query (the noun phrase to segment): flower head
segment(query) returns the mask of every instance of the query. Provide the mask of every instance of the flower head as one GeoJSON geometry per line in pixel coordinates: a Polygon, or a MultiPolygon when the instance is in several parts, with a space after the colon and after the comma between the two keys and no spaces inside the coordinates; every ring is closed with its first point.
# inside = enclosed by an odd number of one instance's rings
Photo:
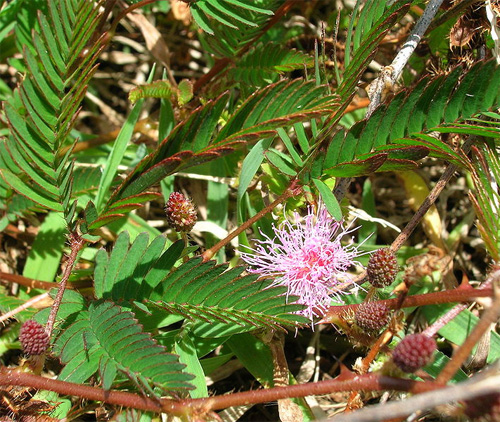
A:
{"type": "Polygon", "coordinates": [[[191,231],[195,224],[197,219],[197,216],[195,208],[192,202],[181,193],[177,192],[170,193],[170,195],[165,208],[168,225],[176,230],[180,232],[187,232],[191,231]]]}
{"type": "Polygon", "coordinates": [[[301,223],[299,213],[294,213],[294,221],[285,220],[279,227],[273,226],[276,237],[272,239],[263,234],[265,239],[257,242],[252,252],[242,254],[242,259],[252,267],[248,271],[266,277],[274,278],[273,285],[287,286],[287,295],[294,295],[300,297],[297,302],[307,306],[301,313],[312,320],[316,316],[323,316],[331,301],[331,295],[341,302],[342,288],[348,283],[350,276],[347,272],[352,265],[359,264],[354,260],[360,254],[355,246],[343,246],[340,241],[343,236],[350,232],[343,227],[342,222],[335,221],[321,204],[316,214],[311,207],[301,223]]]}

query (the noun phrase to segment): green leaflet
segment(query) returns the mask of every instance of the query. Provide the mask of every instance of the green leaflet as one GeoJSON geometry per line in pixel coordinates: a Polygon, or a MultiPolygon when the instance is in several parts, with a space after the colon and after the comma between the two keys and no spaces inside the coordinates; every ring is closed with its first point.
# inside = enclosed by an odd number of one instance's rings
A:
{"type": "Polygon", "coordinates": [[[163,310],[170,314],[177,314],[190,321],[195,322],[192,329],[193,334],[202,337],[219,337],[266,327],[276,329],[292,328],[308,322],[305,318],[294,313],[303,307],[294,303],[294,297],[289,297],[287,302],[284,288],[278,287],[269,288],[270,280],[258,280],[256,275],[242,276],[243,267],[228,268],[228,264],[216,265],[214,261],[202,262],[200,258],[193,258],[169,274],[163,279],[147,304],[163,310]]]}
{"type": "Polygon", "coordinates": [[[259,44],[252,48],[237,61],[236,66],[229,71],[234,79],[255,86],[263,86],[272,82],[276,82],[281,73],[298,69],[302,69],[305,67],[312,67],[314,63],[313,58],[303,53],[293,49],[286,48],[278,44],[273,43],[259,44]]]}
{"type": "Polygon", "coordinates": [[[350,130],[338,132],[331,141],[328,147],[325,158],[317,158],[318,162],[322,162],[324,172],[332,176],[349,177],[365,174],[376,170],[381,171],[412,168],[417,160],[428,154],[435,157],[441,158],[458,165],[464,165],[463,159],[444,142],[428,135],[432,131],[459,133],[492,137],[498,137],[498,128],[490,122],[477,119],[465,121],[472,116],[478,116],[499,104],[500,89],[498,85],[493,88],[490,84],[474,82],[476,78],[491,80],[500,79],[500,68],[491,60],[487,62],[479,62],[458,81],[463,69],[455,68],[446,80],[440,77],[434,79],[426,78],[420,81],[413,89],[401,92],[388,103],[377,108],[370,118],[356,123],[350,130]],[[462,108],[473,97],[474,99],[463,113],[462,108]],[[380,154],[387,154],[384,160],[380,154]]]}
{"type": "Polygon", "coordinates": [[[232,29],[240,29],[246,26],[254,27],[258,26],[254,19],[255,14],[266,15],[273,15],[272,10],[260,7],[249,2],[245,2],[237,0],[199,0],[191,4],[191,12],[193,17],[200,27],[206,32],[213,35],[214,33],[212,20],[216,23],[221,24],[232,29]]]}
{"type": "MultiPolygon", "coordinates": [[[[160,387],[164,390],[193,388],[188,381],[193,377],[183,371],[184,365],[178,361],[178,356],[167,352],[151,338],[149,334],[142,331],[142,326],[137,323],[134,314],[110,302],[98,301],[91,303],[87,309],[69,315],[54,345],[54,351],[60,355],[61,361],[66,365],[59,375],[59,379],[73,382],[82,383],[98,371],[104,388],[109,389],[119,373],[124,374],[133,381],[140,390],[153,394],[152,385],[160,387]]],[[[64,301],[61,308],[68,307],[64,301]]]]}
{"type": "Polygon", "coordinates": [[[270,280],[257,280],[257,275],[241,276],[244,267],[228,268],[228,264],[216,265],[214,261],[202,262],[200,258],[191,259],[173,271],[169,271],[181,255],[184,248],[181,240],[165,250],[165,236],[158,236],[149,244],[149,236],[145,233],[140,234],[130,246],[127,232],[122,232],[110,254],[103,250],[99,251],[96,257],[96,266],[94,276],[96,298],[119,300],[146,299],[145,303],[148,308],[157,309],[196,323],[192,327],[193,334],[205,337],[218,337],[265,327],[276,329],[292,328],[308,321],[295,313],[303,307],[295,304],[293,298],[284,295],[286,289],[279,287],[269,288],[270,280]]]}
{"type": "Polygon", "coordinates": [[[157,149],[142,160],[115,191],[108,202],[108,207],[116,201],[140,193],[155,183],[176,171],[207,162],[233,152],[235,148],[248,142],[275,134],[278,128],[331,113],[337,103],[335,96],[328,96],[325,86],[316,86],[313,81],[294,80],[292,81],[282,81],[259,90],[250,97],[236,110],[223,128],[217,134],[216,130],[219,119],[226,106],[229,96],[225,94],[197,109],[183,122],[175,127],[157,149]]]}
{"type": "Polygon", "coordinates": [[[150,242],[148,233],[140,233],[130,246],[129,241],[129,234],[124,230],[118,238],[110,255],[105,250],[99,250],[96,259],[96,264],[94,276],[95,293],[97,298],[112,299],[118,301],[149,297],[153,289],[159,284],[181,255],[183,248],[183,243],[178,241],[165,250],[166,236],[158,236],[150,242]]]}
{"type": "Polygon", "coordinates": [[[48,2],[31,1],[23,3],[17,13],[16,39],[24,48],[24,60],[26,71],[23,81],[5,105],[6,117],[10,131],[0,150],[2,166],[0,170],[2,176],[13,189],[45,208],[64,212],[69,222],[75,212],[71,204],[72,184],[72,165],[69,161],[69,154],[63,155],[61,149],[67,144],[67,136],[73,125],[76,112],[85,93],[88,81],[96,70],[95,63],[101,47],[99,42],[89,43],[101,17],[100,5],[84,1],[52,0],[48,2]],[[31,22],[37,15],[35,8],[41,13],[39,19],[31,22]],[[83,49],[87,49],[87,54],[81,55],[83,49]]]}

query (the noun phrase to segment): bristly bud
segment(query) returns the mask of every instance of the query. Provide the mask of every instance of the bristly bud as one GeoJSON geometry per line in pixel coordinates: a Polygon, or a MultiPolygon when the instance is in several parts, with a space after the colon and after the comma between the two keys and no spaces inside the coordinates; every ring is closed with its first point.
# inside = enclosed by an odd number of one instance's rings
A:
{"type": "Polygon", "coordinates": [[[197,216],[195,208],[192,202],[181,193],[177,192],[172,192],[170,196],[165,208],[168,225],[177,231],[182,232],[190,232],[197,221],[197,216]]]}
{"type": "Polygon", "coordinates": [[[472,422],[496,422],[500,421],[500,393],[492,393],[483,396],[477,397],[473,399],[465,401],[465,408],[464,413],[472,422]]]}
{"type": "Polygon", "coordinates": [[[422,334],[412,334],[406,336],[396,347],[393,352],[392,357],[393,363],[404,372],[408,373],[412,373],[430,363],[437,347],[434,338],[422,334]]]}
{"type": "Polygon", "coordinates": [[[27,320],[22,326],[20,330],[19,338],[24,352],[28,355],[40,355],[44,353],[48,348],[50,340],[43,326],[37,322],[33,320],[27,320]]]}
{"type": "Polygon", "coordinates": [[[369,281],[373,286],[379,288],[387,286],[393,283],[398,272],[399,268],[396,257],[392,251],[388,248],[384,248],[376,251],[370,257],[367,267],[367,273],[369,281]]]}
{"type": "Polygon", "coordinates": [[[389,320],[389,310],[385,304],[381,302],[366,302],[359,305],[355,313],[355,322],[360,328],[369,333],[374,333],[379,332],[382,328],[386,326],[389,320]]]}

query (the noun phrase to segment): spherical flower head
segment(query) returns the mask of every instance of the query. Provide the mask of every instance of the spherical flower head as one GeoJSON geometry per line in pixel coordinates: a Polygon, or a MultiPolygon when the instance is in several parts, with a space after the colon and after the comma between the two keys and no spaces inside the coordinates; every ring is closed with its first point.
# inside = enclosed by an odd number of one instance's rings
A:
{"type": "Polygon", "coordinates": [[[181,193],[177,192],[170,193],[170,195],[165,208],[167,220],[169,226],[180,232],[190,232],[197,220],[197,216],[195,208],[192,202],[181,193]]]}
{"type": "Polygon", "coordinates": [[[295,212],[293,221],[286,220],[277,227],[273,225],[275,235],[273,239],[263,234],[265,240],[257,241],[253,251],[246,253],[242,253],[242,259],[252,267],[247,270],[265,277],[274,278],[272,285],[287,286],[287,295],[299,296],[297,303],[307,306],[300,313],[313,321],[315,316],[319,317],[323,316],[331,302],[332,296],[341,303],[342,288],[348,283],[351,277],[346,271],[355,264],[360,265],[354,260],[360,254],[354,246],[343,246],[340,239],[350,231],[345,229],[341,222],[335,221],[321,204],[316,214],[309,206],[308,213],[301,223],[299,214],[295,212]]]}
{"type": "Polygon", "coordinates": [[[50,341],[49,337],[45,330],[43,326],[34,320],[28,320],[24,322],[20,329],[19,338],[24,352],[28,355],[40,355],[44,353],[48,349],[50,341]]]}

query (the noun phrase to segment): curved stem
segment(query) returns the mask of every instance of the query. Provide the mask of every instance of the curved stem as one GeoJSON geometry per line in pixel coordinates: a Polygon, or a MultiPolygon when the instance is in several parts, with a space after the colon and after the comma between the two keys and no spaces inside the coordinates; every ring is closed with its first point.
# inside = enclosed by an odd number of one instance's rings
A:
{"type": "Polygon", "coordinates": [[[413,394],[436,390],[445,385],[430,381],[417,381],[378,375],[373,373],[361,375],[353,375],[348,378],[329,380],[290,386],[256,390],[223,395],[199,399],[186,399],[182,400],[164,399],[157,400],[137,394],[120,391],[114,391],[47,378],[5,367],[0,366],[0,386],[25,386],[43,390],[53,391],[63,395],[70,395],[92,400],[159,413],[167,413],[178,416],[201,414],[230,407],[254,403],[265,403],[287,398],[300,397],[346,391],[379,391],[392,390],[409,392],[413,394]]]}
{"type": "MultiPolygon", "coordinates": [[[[421,306],[427,305],[448,303],[468,301],[478,297],[491,297],[493,293],[493,288],[476,289],[459,287],[455,289],[418,295],[407,296],[401,304],[399,298],[376,301],[384,304],[390,309],[421,306]]],[[[331,323],[335,320],[336,316],[351,311],[355,311],[359,304],[350,304],[352,305],[334,306],[330,307],[324,318],[318,323],[331,323]]]]}
{"type": "Polygon", "coordinates": [[[298,194],[301,188],[294,179],[289,186],[282,195],[281,195],[274,201],[245,222],[223,239],[202,254],[203,261],[208,261],[222,248],[226,245],[233,239],[252,225],[265,215],[273,210],[278,205],[287,199],[298,194]]]}

